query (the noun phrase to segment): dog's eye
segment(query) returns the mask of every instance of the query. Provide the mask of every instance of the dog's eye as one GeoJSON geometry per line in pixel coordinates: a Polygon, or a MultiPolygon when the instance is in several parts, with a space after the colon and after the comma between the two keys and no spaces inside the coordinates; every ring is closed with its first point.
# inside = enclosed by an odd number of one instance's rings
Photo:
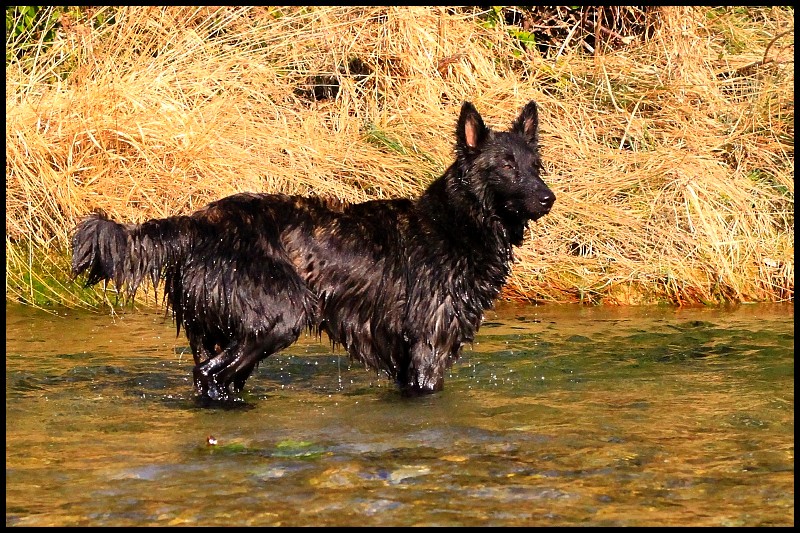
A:
{"type": "Polygon", "coordinates": [[[510,171],[514,171],[515,170],[515,166],[513,164],[509,163],[505,163],[500,167],[504,170],[510,171]]]}

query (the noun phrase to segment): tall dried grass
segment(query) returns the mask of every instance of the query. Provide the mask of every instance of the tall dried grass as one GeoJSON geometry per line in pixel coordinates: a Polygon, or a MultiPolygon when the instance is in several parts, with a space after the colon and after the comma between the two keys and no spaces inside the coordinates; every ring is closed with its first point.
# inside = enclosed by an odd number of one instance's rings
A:
{"type": "MultiPolygon", "coordinates": [[[[68,279],[69,230],[86,213],[99,207],[121,221],[136,221],[188,212],[224,195],[245,190],[330,195],[352,201],[417,194],[451,162],[455,119],[462,100],[472,100],[490,125],[505,127],[529,99],[539,101],[546,180],[559,197],[552,213],[533,226],[525,245],[520,249],[506,297],[549,301],[630,304],[666,301],[678,304],[793,300],[794,261],[793,100],[793,12],[784,8],[732,9],[662,8],[653,35],[616,50],[588,54],[566,45],[556,55],[524,47],[502,24],[488,29],[475,12],[434,7],[198,8],[123,7],[113,10],[113,22],[94,28],[85,20],[63,20],[56,39],[7,64],[6,295],[38,306],[50,302],[93,307],[100,298],[68,279]],[[308,96],[319,81],[337,85],[335,97],[317,100],[308,96]]],[[[7,49],[20,48],[21,41],[8,38],[7,49]]]]}

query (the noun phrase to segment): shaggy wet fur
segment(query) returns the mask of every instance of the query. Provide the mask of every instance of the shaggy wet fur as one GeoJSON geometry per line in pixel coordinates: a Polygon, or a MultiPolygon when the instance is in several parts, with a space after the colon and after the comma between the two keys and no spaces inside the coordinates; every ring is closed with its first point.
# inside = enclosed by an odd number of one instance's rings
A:
{"type": "Polygon", "coordinates": [[[472,104],[464,102],[456,129],[456,161],[417,199],[379,200],[350,204],[315,197],[241,193],[214,202],[190,215],[148,221],[139,225],[122,225],[97,212],[80,221],[73,236],[73,274],[87,273],[86,285],[111,279],[131,296],[148,277],[155,286],[163,279],[165,296],[179,330],[183,326],[194,356],[194,383],[199,396],[222,401],[239,392],[260,361],[294,343],[303,330],[324,331],[335,344],[342,345],[351,357],[395,380],[409,395],[442,390],[445,370],[457,360],[464,344],[472,342],[485,312],[497,297],[510,272],[513,246],[521,245],[527,223],[548,214],[556,197],[540,178],[537,105],[530,101],[507,132],[489,130],[472,104]]]}

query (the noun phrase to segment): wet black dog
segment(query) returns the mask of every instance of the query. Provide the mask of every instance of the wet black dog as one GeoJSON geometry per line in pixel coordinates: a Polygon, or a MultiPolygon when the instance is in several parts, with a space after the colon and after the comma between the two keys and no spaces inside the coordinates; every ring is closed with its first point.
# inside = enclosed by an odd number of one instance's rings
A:
{"type": "Polygon", "coordinates": [[[520,245],[528,222],[548,214],[556,198],[540,177],[537,105],[530,101],[507,132],[490,131],[472,104],[464,102],[456,128],[456,161],[417,199],[380,200],[349,204],[313,197],[244,193],[221,199],[190,215],[148,221],[139,225],[122,225],[97,212],[79,223],[72,239],[74,276],[88,271],[86,285],[109,279],[132,295],[148,277],[156,286],[163,277],[166,297],[179,331],[183,325],[194,355],[194,383],[201,397],[221,401],[240,391],[260,360],[293,344],[304,329],[326,333],[333,343],[343,345],[352,358],[391,377],[409,394],[441,391],[445,371],[459,356],[463,345],[473,340],[485,310],[491,306],[509,275],[513,246],[520,245]]]}

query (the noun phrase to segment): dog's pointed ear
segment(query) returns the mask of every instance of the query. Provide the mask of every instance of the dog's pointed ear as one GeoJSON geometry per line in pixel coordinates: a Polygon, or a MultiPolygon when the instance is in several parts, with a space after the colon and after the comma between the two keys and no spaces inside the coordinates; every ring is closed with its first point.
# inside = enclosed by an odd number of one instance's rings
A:
{"type": "Polygon", "coordinates": [[[478,150],[485,140],[488,133],[488,131],[480,115],[472,103],[465,101],[462,106],[457,126],[456,136],[457,140],[457,149],[460,154],[466,154],[478,150]]]}
{"type": "Polygon", "coordinates": [[[513,131],[523,136],[529,145],[534,146],[538,145],[538,133],[539,125],[537,104],[531,100],[523,109],[518,117],[515,121],[512,127],[513,131]]]}

